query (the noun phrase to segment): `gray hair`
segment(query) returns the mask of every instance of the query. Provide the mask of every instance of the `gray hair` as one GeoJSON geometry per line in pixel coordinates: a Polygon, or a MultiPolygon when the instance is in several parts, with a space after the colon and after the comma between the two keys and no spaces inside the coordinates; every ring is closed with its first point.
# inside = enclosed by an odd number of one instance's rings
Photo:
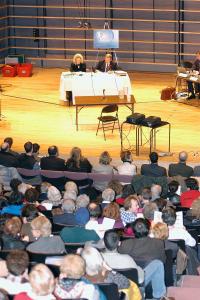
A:
{"type": "Polygon", "coordinates": [[[182,162],[186,162],[188,157],[188,153],[185,151],[181,151],[179,154],[179,161],[182,162]]]}
{"type": "Polygon", "coordinates": [[[143,211],[143,214],[145,218],[146,219],[151,221],[154,220],[154,213],[155,211],[159,211],[157,205],[154,203],[150,202],[150,203],[145,204],[143,211]]]}
{"type": "Polygon", "coordinates": [[[77,197],[77,193],[75,191],[71,190],[68,190],[64,192],[63,199],[70,199],[76,201],[77,197]]]}
{"type": "Polygon", "coordinates": [[[114,190],[110,189],[112,188],[109,188],[105,189],[102,193],[102,197],[103,201],[112,202],[115,198],[115,194],[114,190]]]}
{"type": "Polygon", "coordinates": [[[68,181],[65,185],[65,191],[72,191],[76,192],[77,195],[78,193],[78,189],[76,183],[72,181],[68,181]]]}
{"type": "Polygon", "coordinates": [[[90,201],[90,199],[86,194],[82,194],[78,196],[76,202],[76,209],[78,209],[82,207],[87,207],[90,201]]]}
{"type": "Polygon", "coordinates": [[[100,252],[95,248],[91,246],[87,246],[85,247],[84,247],[81,253],[82,258],[85,260],[86,264],[86,274],[90,276],[94,276],[98,274],[98,273],[102,271],[104,261],[102,256],[100,252]]]}
{"type": "Polygon", "coordinates": [[[160,196],[162,192],[162,188],[161,186],[157,184],[153,184],[151,187],[151,191],[152,195],[151,200],[152,201],[158,198],[160,198],[160,196]]]}
{"type": "Polygon", "coordinates": [[[69,213],[73,213],[75,210],[75,202],[71,199],[64,199],[62,203],[62,207],[63,211],[69,213]]]}

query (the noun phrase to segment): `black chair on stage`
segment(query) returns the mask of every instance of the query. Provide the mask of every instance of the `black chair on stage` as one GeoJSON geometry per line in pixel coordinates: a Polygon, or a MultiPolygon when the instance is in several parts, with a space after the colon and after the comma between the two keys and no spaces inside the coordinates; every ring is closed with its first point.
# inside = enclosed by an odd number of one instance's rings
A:
{"type": "Polygon", "coordinates": [[[99,121],[96,133],[97,136],[99,129],[102,129],[103,131],[104,136],[104,140],[106,140],[105,132],[111,130],[113,134],[114,129],[119,129],[118,130],[120,131],[120,125],[118,115],[118,106],[115,104],[111,105],[108,105],[103,108],[101,112],[101,114],[98,118],[99,121]],[[115,126],[117,123],[117,127],[115,128],[115,126]]]}

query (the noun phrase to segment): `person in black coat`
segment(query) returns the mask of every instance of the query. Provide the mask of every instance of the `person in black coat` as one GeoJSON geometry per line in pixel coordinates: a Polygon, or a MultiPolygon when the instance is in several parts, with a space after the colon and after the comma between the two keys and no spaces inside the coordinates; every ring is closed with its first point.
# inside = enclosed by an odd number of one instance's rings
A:
{"type": "Polygon", "coordinates": [[[65,160],[61,158],[58,157],[58,150],[57,146],[51,146],[48,148],[48,152],[49,156],[47,157],[42,157],[41,160],[40,166],[42,170],[49,170],[60,171],[64,171],[65,169],[65,160]]]}
{"type": "Polygon", "coordinates": [[[86,72],[86,64],[84,62],[83,56],[80,54],[78,53],[74,55],[73,59],[73,63],[71,64],[70,71],[73,72],[86,72]]]}
{"type": "Polygon", "coordinates": [[[97,65],[96,66],[96,70],[98,70],[102,72],[115,71],[119,69],[119,68],[116,62],[113,62],[112,57],[112,55],[107,53],[105,56],[104,60],[103,61],[99,61],[97,65]]]}
{"type": "Polygon", "coordinates": [[[151,152],[149,156],[151,164],[143,164],[141,167],[141,175],[156,177],[158,177],[167,176],[167,172],[165,168],[158,165],[158,154],[155,152],[151,152]]]}

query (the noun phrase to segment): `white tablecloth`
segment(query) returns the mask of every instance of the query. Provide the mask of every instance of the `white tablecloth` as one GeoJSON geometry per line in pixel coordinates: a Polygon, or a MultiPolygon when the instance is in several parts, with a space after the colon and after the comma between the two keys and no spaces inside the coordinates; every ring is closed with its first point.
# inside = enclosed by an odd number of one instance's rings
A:
{"type": "Polygon", "coordinates": [[[67,72],[62,72],[60,80],[60,100],[66,101],[66,91],[72,91],[73,103],[75,105],[75,96],[90,96],[113,95],[127,95],[128,99],[132,93],[131,88],[131,84],[130,79],[127,73],[120,71],[115,71],[117,72],[107,73],[98,72],[96,73],[91,72],[85,73],[79,72],[75,73],[67,72]]]}

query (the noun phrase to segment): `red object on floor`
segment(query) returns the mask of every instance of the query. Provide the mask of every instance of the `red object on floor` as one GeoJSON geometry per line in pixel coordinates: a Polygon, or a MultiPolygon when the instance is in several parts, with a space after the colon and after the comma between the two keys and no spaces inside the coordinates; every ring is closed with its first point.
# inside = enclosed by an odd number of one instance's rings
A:
{"type": "Polygon", "coordinates": [[[23,64],[19,64],[17,68],[17,73],[19,77],[30,77],[32,74],[32,64],[30,63],[21,63],[23,64]]]}
{"type": "Polygon", "coordinates": [[[5,65],[2,69],[3,78],[4,77],[15,77],[17,74],[17,65],[5,65]]]}

